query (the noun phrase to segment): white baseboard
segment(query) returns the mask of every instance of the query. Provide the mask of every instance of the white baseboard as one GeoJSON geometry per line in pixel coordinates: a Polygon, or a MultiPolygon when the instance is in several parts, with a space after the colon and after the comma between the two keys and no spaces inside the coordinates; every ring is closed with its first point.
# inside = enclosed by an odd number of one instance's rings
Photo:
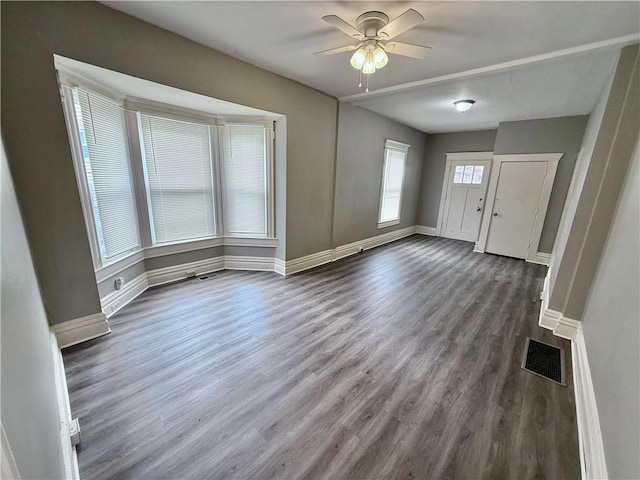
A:
{"type": "Polygon", "coordinates": [[[333,250],[326,250],[309,255],[291,260],[285,262],[285,275],[291,274],[316,267],[324,264],[329,263],[333,260],[333,250]]]}
{"type": "Polygon", "coordinates": [[[577,330],[572,341],[572,361],[579,443],[581,460],[582,476],[583,480],[607,479],[608,475],[596,399],[586,350],[586,346],[581,325],[577,330]]]}
{"type": "Polygon", "coordinates": [[[4,429],[0,421],[0,430],[1,434],[0,447],[0,478],[7,480],[18,480],[21,478],[13,453],[4,429]]]}
{"type": "Polygon", "coordinates": [[[286,276],[286,262],[283,260],[277,258],[275,259],[274,260],[274,271],[279,274],[284,276],[285,274],[286,276]]]}
{"type": "Polygon", "coordinates": [[[152,270],[146,272],[147,281],[149,286],[156,286],[177,281],[187,278],[187,272],[195,272],[195,276],[216,271],[223,270],[225,266],[224,257],[216,257],[208,259],[152,270]]]}
{"type": "Polygon", "coordinates": [[[406,237],[416,233],[416,226],[412,226],[364,239],[348,244],[336,247],[333,251],[333,261],[358,253],[361,249],[366,250],[380,246],[406,237]]]}
{"type": "Polygon", "coordinates": [[[80,479],[76,447],[71,444],[70,427],[72,421],[72,417],[63,360],[56,336],[51,328],[50,340],[51,338],[51,347],[54,363],[54,372],[59,415],[60,415],[60,431],[65,474],[66,479],[76,480],[80,479]]]}
{"type": "Polygon", "coordinates": [[[544,308],[544,302],[542,303],[539,320],[539,326],[553,331],[556,336],[570,340],[573,340],[577,331],[581,326],[581,322],[573,319],[568,318],[563,316],[562,313],[551,309],[544,308]]]}
{"type": "Polygon", "coordinates": [[[271,257],[231,256],[224,255],[224,269],[235,270],[264,271],[274,271],[275,259],[271,257]]]}
{"type": "Polygon", "coordinates": [[[551,258],[551,254],[542,252],[537,252],[534,258],[532,259],[527,259],[526,261],[530,263],[542,264],[543,265],[549,266],[550,264],[551,258]]]}
{"type": "Polygon", "coordinates": [[[111,316],[146,290],[149,287],[146,272],[128,282],[126,282],[121,290],[116,290],[108,294],[103,298],[101,300],[101,307],[107,318],[111,316]]]}
{"type": "Polygon", "coordinates": [[[438,236],[437,229],[436,227],[430,227],[421,225],[417,225],[415,233],[423,235],[434,236],[438,236]]]}
{"type": "Polygon", "coordinates": [[[63,348],[96,338],[109,333],[110,331],[106,316],[102,311],[94,314],[53,325],[50,330],[55,334],[59,348],[63,348]]]}

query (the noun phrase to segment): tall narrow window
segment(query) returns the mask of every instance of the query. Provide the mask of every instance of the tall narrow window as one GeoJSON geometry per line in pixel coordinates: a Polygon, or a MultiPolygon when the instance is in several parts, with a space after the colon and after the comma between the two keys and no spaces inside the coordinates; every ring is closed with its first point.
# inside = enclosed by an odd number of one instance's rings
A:
{"type": "Polygon", "coordinates": [[[242,124],[222,126],[222,133],[224,149],[223,158],[223,180],[225,199],[225,218],[227,233],[232,236],[267,236],[267,131],[263,125],[242,124]]]}
{"type": "Polygon", "coordinates": [[[205,125],[146,115],[140,115],[142,138],[142,146],[150,209],[151,229],[155,244],[192,240],[215,236],[213,179],[209,127],[205,125]]]}
{"type": "Polygon", "coordinates": [[[95,238],[99,252],[99,260],[94,252],[98,264],[97,268],[114,261],[130,252],[139,250],[140,246],[137,215],[133,191],[125,117],[122,107],[103,97],[74,88],[72,94],[84,170],[87,192],[89,197],[92,216],[91,222],[95,230],[95,238]]]}
{"type": "Polygon", "coordinates": [[[381,228],[399,223],[405,165],[409,145],[398,142],[387,140],[385,146],[381,193],[378,228],[381,228]]]}

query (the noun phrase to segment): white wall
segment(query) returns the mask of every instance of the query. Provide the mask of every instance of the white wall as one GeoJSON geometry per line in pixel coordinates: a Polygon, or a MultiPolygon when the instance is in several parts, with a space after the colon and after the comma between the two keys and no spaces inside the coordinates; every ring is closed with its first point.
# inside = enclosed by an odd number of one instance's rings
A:
{"type": "Polygon", "coordinates": [[[60,423],[55,383],[53,358],[48,324],[35,273],[7,161],[3,142],[1,148],[1,300],[1,381],[0,385],[1,397],[0,417],[22,479],[55,479],[64,477],[60,423]]]}
{"type": "Polygon", "coordinates": [[[609,476],[616,479],[640,479],[640,233],[640,171],[639,148],[636,144],[636,149],[598,270],[583,318],[583,329],[586,347],[597,403],[609,476]]]}

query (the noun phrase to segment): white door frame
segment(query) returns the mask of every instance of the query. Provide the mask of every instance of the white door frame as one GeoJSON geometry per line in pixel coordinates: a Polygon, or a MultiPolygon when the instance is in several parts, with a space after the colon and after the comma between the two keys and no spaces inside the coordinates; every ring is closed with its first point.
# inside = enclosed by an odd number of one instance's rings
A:
{"type": "Polygon", "coordinates": [[[487,192],[487,199],[481,225],[479,238],[474,251],[484,253],[490,227],[501,166],[503,162],[547,162],[547,171],[545,176],[532,231],[526,258],[527,262],[539,263],[536,256],[550,198],[558,164],[564,153],[544,153],[537,154],[493,155],[493,169],[487,192]]]}
{"type": "MultiPolygon", "coordinates": [[[[441,236],[447,192],[448,190],[448,183],[451,167],[453,161],[493,161],[493,152],[489,151],[485,151],[481,152],[468,152],[446,153],[446,161],[442,187],[436,231],[436,236],[441,236]]],[[[489,175],[493,169],[492,163],[490,166],[490,171],[486,173],[489,175]]]]}

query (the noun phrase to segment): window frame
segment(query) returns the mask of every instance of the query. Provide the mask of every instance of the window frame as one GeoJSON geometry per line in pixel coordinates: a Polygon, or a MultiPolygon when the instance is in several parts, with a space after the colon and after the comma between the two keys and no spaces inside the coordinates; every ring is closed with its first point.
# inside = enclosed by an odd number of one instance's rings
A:
{"type": "Polygon", "coordinates": [[[92,204],[82,150],[78,121],[75,111],[75,105],[72,92],[75,89],[80,89],[90,94],[98,96],[123,108],[123,98],[112,92],[106,93],[84,83],[79,82],[69,75],[60,73],[60,91],[63,107],[63,112],[70,144],[74,170],[79,193],[81,206],[95,273],[99,272],[140,253],[144,248],[142,238],[139,211],[136,195],[135,174],[132,165],[133,160],[129,140],[129,135],[126,118],[124,124],[127,139],[126,146],[131,191],[133,202],[134,215],[137,221],[135,226],[138,245],[136,249],[131,249],[109,259],[102,258],[98,237],[97,227],[92,204]]]}
{"type": "Polygon", "coordinates": [[[402,199],[405,182],[408,153],[410,145],[405,143],[389,139],[386,139],[384,148],[381,179],[379,199],[379,203],[377,224],[377,228],[380,229],[399,224],[401,222],[402,208],[402,199]],[[382,221],[382,211],[384,198],[385,182],[387,168],[388,156],[391,151],[399,152],[403,154],[403,168],[402,181],[400,189],[398,213],[397,217],[389,220],[382,221]]]}

